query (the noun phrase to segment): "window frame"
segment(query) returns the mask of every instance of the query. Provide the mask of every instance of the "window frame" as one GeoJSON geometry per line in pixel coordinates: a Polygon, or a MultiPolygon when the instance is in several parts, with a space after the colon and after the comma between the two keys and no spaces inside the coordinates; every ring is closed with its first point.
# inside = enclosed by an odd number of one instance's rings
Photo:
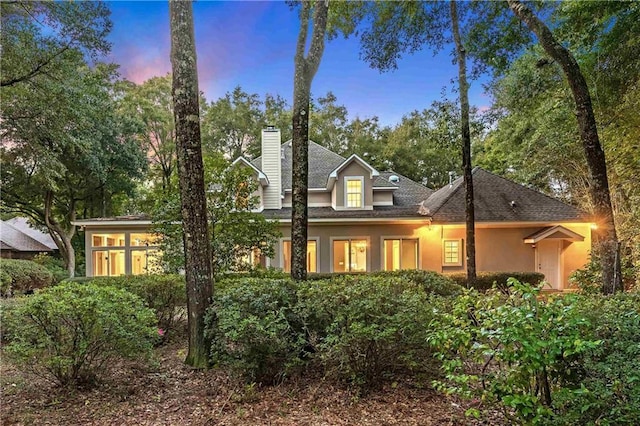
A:
{"type": "Polygon", "coordinates": [[[442,266],[463,266],[463,252],[464,248],[462,244],[462,238],[446,238],[442,240],[442,266]],[[457,261],[453,262],[447,262],[446,253],[446,242],[453,242],[457,243],[458,247],[458,257],[457,261]]]}
{"type": "Polygon", "coordinates": [[[338,237],[330,237],[330,273],[336,273],[334,267],[334,241],[349,241],[349,252],[351,249],[351,242],[354,241],[362,240],[366,241],[366,247],[367,249],[366,254],[365,271],[352,271],[350,265],[348,271],[340,272],[336,272],[339,273],[368,273],[372,271],[371,266],[371,246],[370,237],[366,236],[342,236],[338,237]]]}
{"type": "Polygon", "coordinates": [[[416,266],[415,270],[419,270],[422,269],[420,251],[420,238],[416,237],[398,236],[381,236],[380,239],[380,246],[381,252],[380,261],[381,271],[387,271],[386,264],[384,260],[385,256],[385,248],[384,244],[386,240],[387,241],[400,240],[400,266],[399,270],[403,270],[402,262],[402,240],[407,240],[416,241],[416,250],[415,254],[416,258],[416,266]]]}
{"type": "MultiPolygon", "coordinates": [[[[126,276],[133,275],[133,261],[132,256],[134,251],[145,251],[148,257],[150,252],[155,252],[158,256],[162,255],[158,241],[159,237],[148,229],[132,229],[123,230],[120,227],[118,230],[106,229],[98,229],[90,231],[89,237],[85,242],[85,251],[89,254],[85,257],[91,262],[87,262],[87,274],[93,277],[97,277],[96,272],[97,269],[94,263],[94,253],[102,251],[107,252],[109,256],[111,251],[124,251],[124,272],[121,276],[126,276]],[[94,235],[109,235],[107,234],[120,235],[124,235],[124,245],[118,246],[94,246],[93,241],[94,235]],[[149,234],[152,240],[155,240],[153,245],[144,244],[140,245],[132,245],[132,234],[149,234]],[[91,269],[89,271],[89,264],[91,269]]],[[[99,276],[111,276],[109,268],[109,274],[99,276]]],[[[151,273],[147,270],[146,274],[151,273]]]]}
{"type": "MultiPolygon", "coordinates": [[[[312,273],[319,273],[320,265],[320,238],[316,236],[317,237],[307,237],[307,252],[308,250],[308,245],[309,241],[314,241],[316,245],[316,257],[315,261],[316,267],[316,271],[314,272],[306,271],[312,273]]],[[[279,261],[280,267],[283,272],[290,273],[286,272],[285,268],[284,249],[285,242],[291,243],[291,238],[281,238],[279,243],[280,251],[280,257],[279,261]]]]}
{"type": "MultiPolygon", "coordinates": [[[[364,176],[344,176],[344,208],[349,209],[365,209],[365,197],[364,195],[365,191],[365,187],[364,176]],[[348,188],[348,183],[354,181],[352,182],[360,181],[360,205],[356,207],[352,206],[349,206],[349,201],[348,197],[350,194],[348,188]]],[[[355,194],[357,193],[350,193],[355,194]]]]}

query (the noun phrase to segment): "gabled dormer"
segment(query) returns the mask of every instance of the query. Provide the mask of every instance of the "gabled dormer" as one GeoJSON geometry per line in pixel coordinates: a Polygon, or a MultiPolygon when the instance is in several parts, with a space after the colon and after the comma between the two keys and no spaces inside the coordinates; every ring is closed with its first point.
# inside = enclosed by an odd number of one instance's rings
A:
{"type": "Polygon", "coordinates": [[[327,182],[327,190],[331,190],[331,205],[336,210],[373,210],[373,189],[375,179],[379,176],[379,172],[356,154],[353,154],[330,173],[327,182]]]}
{"type": "Polygon", "coordinates": [[[260,212],[265,208],[264,203],[264,194],[265,188],[269,186],[269,180],[265,173],[260,170],[249,161],[243,157],[240,157],[233,161],[230,167],[245,167],[252,171],[252,176],[258,183],[255,191],[253,192],[252,197],[257,197],[259,201],[257,206],[253,210],[260,212]]]}

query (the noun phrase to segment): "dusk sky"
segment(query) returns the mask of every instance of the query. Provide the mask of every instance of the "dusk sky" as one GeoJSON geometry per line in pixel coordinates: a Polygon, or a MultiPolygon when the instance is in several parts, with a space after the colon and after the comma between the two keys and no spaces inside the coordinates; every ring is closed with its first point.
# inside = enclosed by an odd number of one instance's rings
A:
{"type": "MultiPolygon", "coordinates": [[[[262,97],[267,93],[281,95],[291,103],[293,90],[294,53],[299,23],[297,11],[291,11],[284,2],[216,1],[196,1],[194,5],[194,14],[200,87],[208,101],[216,100],[239,84],[247,93],[257,93],[262,97]]],[[[339,102],[347,107],[349,118],[378,116],[382,124],[396,124],[404,114],[429,107],[432,101],[441,99],[443,90],[446,86],[449,98],[453,98],[451,81],[457,74],[457,66],[452,64],[450,48],[435,56],[428,50],[405,56],[395,71],[381,74],[359,58],[359,41],[354,38],[347,40],[341,37],[326,44],[321,64],[312,85],[312,94],[322,96],[332,90],[339,102]]],[[[119,63],[121,76],[140,84],[151,77],[165,75],[171,68],[169,56],[170,49],[168,1],[148,1],[126,2],[109,2],[112,12],[113,30],[109,38],[113,45],[109,60],[119,63]]],[[[470,93],[471,104],[485,110],[491,103],[480,82],[473,81],[470,93]]]]}

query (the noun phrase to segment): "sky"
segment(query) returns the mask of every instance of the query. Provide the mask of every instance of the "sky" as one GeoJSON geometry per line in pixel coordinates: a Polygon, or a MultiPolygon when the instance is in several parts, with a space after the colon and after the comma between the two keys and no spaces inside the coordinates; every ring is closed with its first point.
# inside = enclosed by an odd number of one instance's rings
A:
{"type": "MultiPolygon", "coordinates": [[[[299,27],[297,11],[291,11],[283,1],[204,1],[194,2],[194,19],[199,81],[199,86],[208,101],[216,100],[240,85],[246,93],[257,93],[262,97],[267,93],[280,95],[292,103],[295,46],[299,27]]],[[[372,69],[360,58],[359,40],[340,38],[326,42],[321,64],[312,84],[312,92],[315,97],[323,96],[330,91],[337,97],[338,103],[346,106],[350,119],[378,116],[382,125],[394,125],[412,111],[428,108],[433,101],[442,99],[443,88],[450,98],[455,99],[453,79],[457,76],[457,65],[453,65],[450,48],[434,56],[433,52],[426,50],[405,56],[399,61],[397,70],[385,73],[372,69]]],[[[141,83],[154,76],[162,76],[171,71],[168,1],[115,1],[108,3],[112,11],[113,29],[109,37],[112,44],[112,51],[107,59],[119,64],[121,76],[136,83],[141,83]]],[[[470,103],[484,111],[492,101],[484,92],[481,82],[472,81],[470,91],[470,103]]]]}

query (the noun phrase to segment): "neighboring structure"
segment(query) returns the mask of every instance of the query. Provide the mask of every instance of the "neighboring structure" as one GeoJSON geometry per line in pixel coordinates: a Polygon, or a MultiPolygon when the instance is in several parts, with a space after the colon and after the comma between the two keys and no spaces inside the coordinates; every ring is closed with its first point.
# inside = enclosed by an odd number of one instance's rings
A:
{"type": "Polygon", "coordinates": [[[6,221],[0,221],[0,255],[2,258],[25,259],[31,259],[36,255],[42,253],[52,253],[58,249],[51,236],[39,230],[34,228],[28,223],[28,219],[23,217],[16,217],[6,221]]]}
{"type": "MultiPolygon", "coordinates": [[[[308,272],[360,272],[419,268],[445,273],[465,272],[465,237],[464,186],[461,177],[436,192],[395,172],[379,172],[356,154],[345,158],[309,141],[309,217],[308,272]]],[[[591,223],[574,207],[476,167],[473,172],[476,222],[476,262],[478,271],[538,271],[544,273],[551,287],[561,289],[567,287],[569,274],[587,262],[591,244],[591,223]]],[[[250,161],[238,158],[233,164],[251,168],[258,182],[259,210],[266,217],[280,222],[283,236],[273,258],[263,262],[268,266],[289,270],[291,249],[290,237],[291,209],[291,142],[280,144],[280,130],[269,128],[262,133],[262,156],[250,161]]],[[[141,249],[136,239],[149,242],[150,238],[140,238],[150,226],[149,218],[139,217],[85,219],[75,223],[86,229],[87,259],[87,275],[141,272],[135,267],[137,254],[141,249]],[[106,256],[115,256],[110,268],[103,267],[106,256]],[[123,266],[114,269],[113,261],[123,266]]],[[[152,245],[145,250],[155,252],[152,245]]]]}

